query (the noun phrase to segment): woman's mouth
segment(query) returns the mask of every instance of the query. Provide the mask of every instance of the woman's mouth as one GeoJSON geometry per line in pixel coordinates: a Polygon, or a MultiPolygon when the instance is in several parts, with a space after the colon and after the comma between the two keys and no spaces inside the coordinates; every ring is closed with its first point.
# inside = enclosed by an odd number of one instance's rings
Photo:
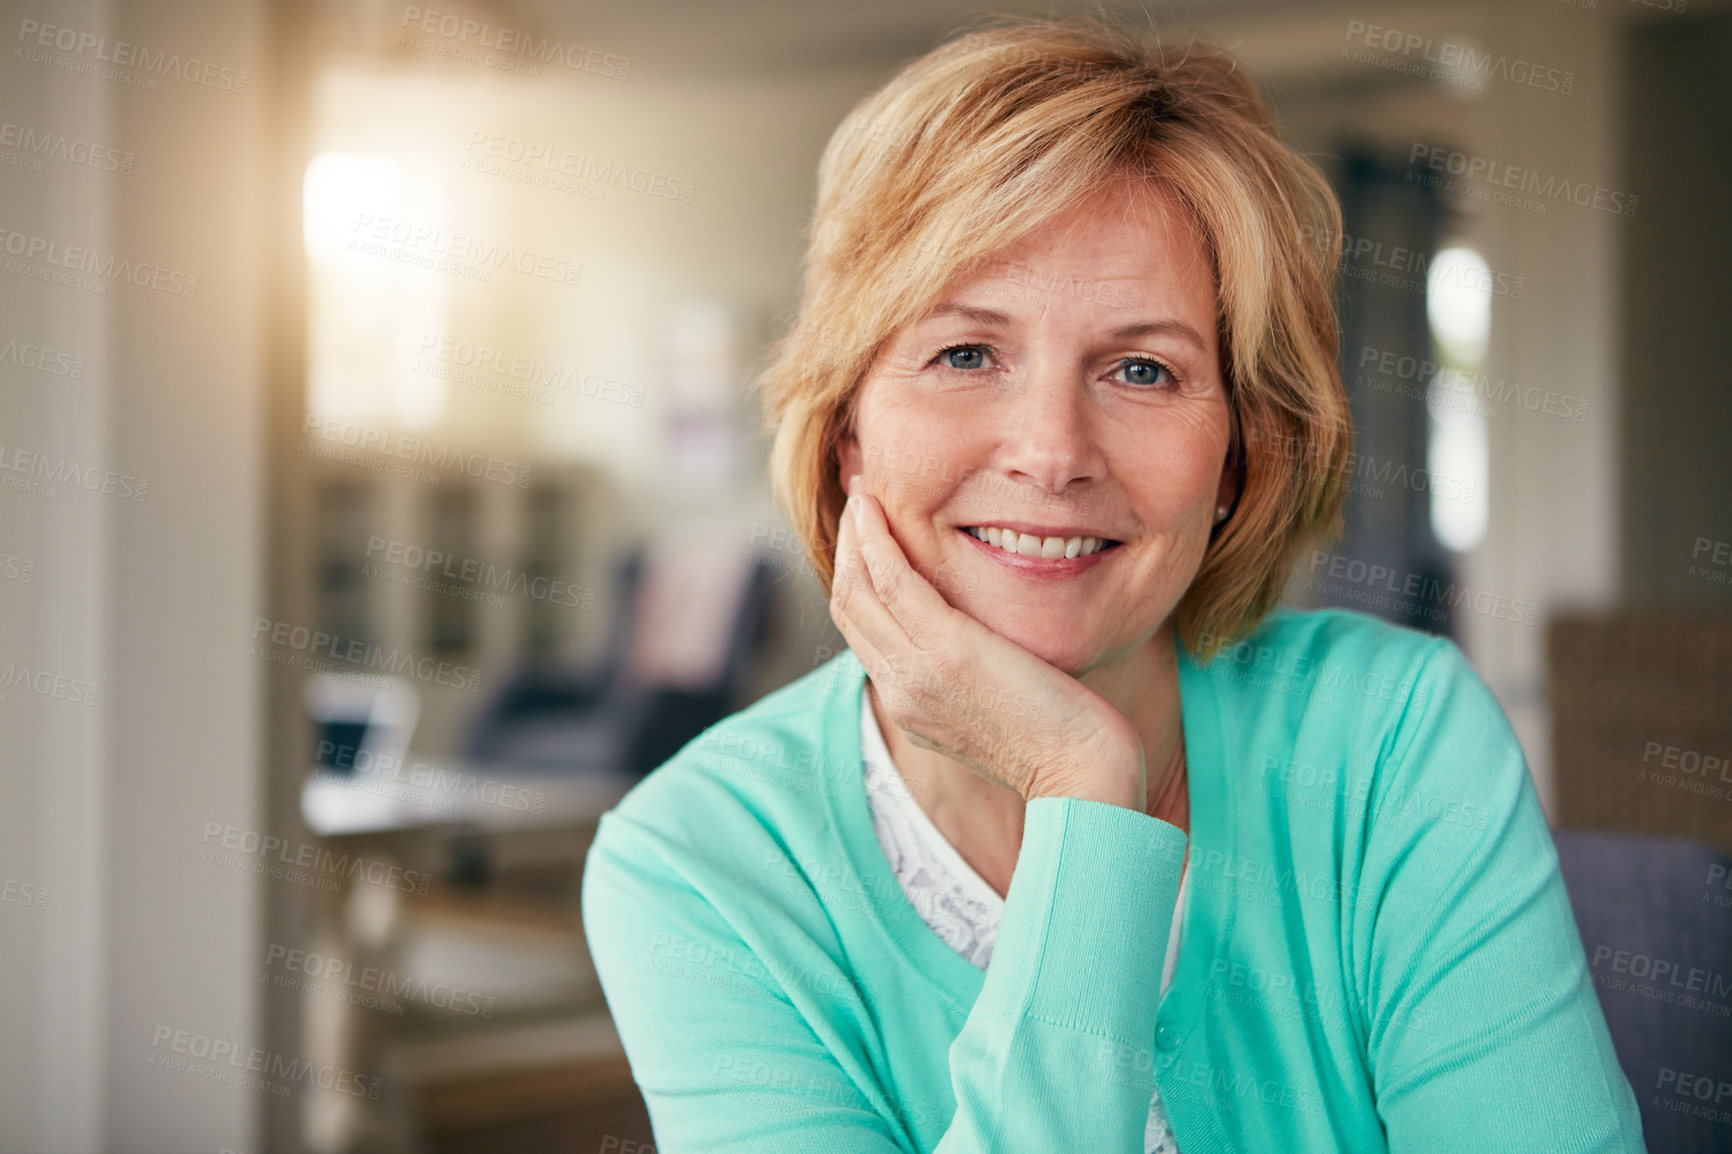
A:
{"type": "Polygon", "coordinates": [[[1016,528],[987,525],[961,527],[962,531],[977,540],[1010,555],[1037,560],[1072,560],[1088,556],[1116,546],[1121,542],[1100,536],[1086,535],[1044,534],[1020,531],[1016,528]]]}
{"type": "Polygon", "coordinates": [[[1017,527],[984,525],[958,527],[958,531],[968,543],[968,547],[979,551],[989,561],[1020,576],[1044,579],[1068,579],[1086,573],[1116,556],[1123,542],[1101,536],[1062,531],[1063,527],[1053,526],[1054,532],[1022,532],[1023,528],[1048,528],[1032,526],[1017,527]]]}

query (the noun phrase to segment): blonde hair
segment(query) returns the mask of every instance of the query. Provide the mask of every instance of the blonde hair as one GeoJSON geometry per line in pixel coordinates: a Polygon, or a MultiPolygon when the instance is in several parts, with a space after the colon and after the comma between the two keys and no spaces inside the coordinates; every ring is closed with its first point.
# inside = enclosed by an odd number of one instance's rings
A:
{"type": "Polygon", "coordinates": [[[1253,84],[1228,54],[1191,45],[1171,61],[1161,47],[1101,22],[1016,21],[955,38],[905,67],[889,84],[857,106],[832,137],[823,155],[798,317],[758,379],[774,438],[769,466],[774,498],[787,513],[828,596],[843,492],[838,479],[838,443],[852,432],[854,397],[886,339],[933,307],[958,276],[1114,180],[1129,178],[1158,186],[1190,212],[1215,263],[1222,371],[1232,416],[1231,461],[1243,484],[1231,514],[1213,533],[1198,572],[1175,610],[1180,637],[1203,660],[1251,631],[1279,598],[1297,556],[1312,542],[1338,533],[1353,429],[1336,363],[1338,328],[1330,296],[1339,250],[1305,239],[1341,235],[1340,207],[1320,171],[1281,141],[1253,84]]]}

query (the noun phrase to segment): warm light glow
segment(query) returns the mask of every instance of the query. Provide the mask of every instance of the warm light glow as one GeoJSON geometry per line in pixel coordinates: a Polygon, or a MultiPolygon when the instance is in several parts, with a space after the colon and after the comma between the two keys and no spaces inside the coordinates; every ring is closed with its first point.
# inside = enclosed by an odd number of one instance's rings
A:
{"type": "Polygon", "coordinates": [[[319,153],[308,167],[304,183],[304,240],[309,261],[308,410],[313,415],[362,422],[387,421],[417,432],[432,428],[445,416],[450,396],[446,379],[417,370],[417,351],[445,334],[449,309],[449,278],[418,265],[392,258],[400,247],[371,235],[378,223],[411,217],[434,228],[444,227],[443,190],[435,180],[412,181],[398,161],[387,157],[327,151],[319,153]]]}
{"type": "Polygon", "coordinates": [[[1488,519],[1489,448],[1486,416],[1472,392],[1450,386],[1477,375],[1489,342],[1493,274],[1484,258],[1473,248],[1452,245],[1436,253],[1428,271],[1426,304],[1429,325],[1434,342],[1450,366],[1429,383],[1427,467],[1432,476],[1429,513],[1432,531],[1437,540],[1452,551],[1465,552],[1477,546],[1485,535],[1488,519]]]}
{"type": "Polygon", "coordinates": [[[303,229],[305,248],[311,261],[330,263],[341,259],[362,218],[397,215],[404,197],[403,173],[396,162],[386,157],[323,151],[308,165],[303,188],[303,229]]]}
{"type": "Polygon", "coordinates": [[[1489,450],[1485,418],[1475,404],[1461,407],[1462,393],[1444,386],[1440,377],[1434,379],[1428,392],[1431,399],[1427,462],[1432,481],[1429,511],[1433,535],[1447,548],[1461,553],[1472,549],[1483,539],[1487,526],[1489,463],[1489,450]]]}
{"type": "Polygon", "coordinates": [[[1477,363],[1484,355],[1489,334],[1493,276],[1484,258],[1474,249],[1466,247],[1449,247],[1438,252],[1430,263],[1427,279],[1427,313],[1432,333],[1442,348],[1453,360],[1477,363]]]}

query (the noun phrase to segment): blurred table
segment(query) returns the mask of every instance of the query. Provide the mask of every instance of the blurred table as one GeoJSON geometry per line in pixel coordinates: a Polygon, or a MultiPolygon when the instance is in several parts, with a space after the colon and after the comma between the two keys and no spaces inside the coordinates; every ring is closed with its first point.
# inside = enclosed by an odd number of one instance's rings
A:
{"type": "Polygon", "coordinates": [[[492,832],[564,827],[593,823],[639,780],[621,775],[566,776],[512,773],[509,768],[456,761],[418,761],[403,775],[311,773],[302,787],[302,815],[310,832],[326,837],[389,833],[452,825],[492,832]]]}
{"type": "Polygon", "coordinates": [[[352,884],[320,904],[311,939],[323,948],[411,985],[472,991],[486,1006],[486,1015],[444,1011],[407,999],[396,1013],[351,1009],[325,1031],[333,1058],[388,1074],[397,1109],[351,1123],[348,1150],[465,1152],[475,1149],[592,1149],[608,1134],[648,1140],[647,1118],[598,987],[582,934],[578,900],[583,862],[597,821],[640,780],[632,777],[512,772],[509,766],[411,758],[394,774],[310,772],[301,790],[302,815],[310,834],[338,842],[344,854],[402,864],[434,879],[411,894],[352,884]]]}

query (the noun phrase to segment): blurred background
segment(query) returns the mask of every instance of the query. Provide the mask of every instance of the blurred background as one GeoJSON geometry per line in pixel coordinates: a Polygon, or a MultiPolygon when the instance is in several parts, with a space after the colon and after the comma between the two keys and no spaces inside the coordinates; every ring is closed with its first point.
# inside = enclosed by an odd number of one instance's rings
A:
{"type": "Polygon", "coordinates": [[[1343,251],[1341,361],[1359,428],[1345,538],[1299,564],[1289,601],[1346,606],[1456,639],[1507,709],[1556,837],[1593,977],[1654,1150],[1732,1150],[1732,291],[1732,5],[1701,0],[1519,0],[1491,3],[970,4],[945,0],[637,0],[0,2],[0,907],[0,1151],[49,1152],[650,1151],[654,1141],[583,948],[576,895],[593,823],[635,781],[715,720],[818,666],[843,647],[800,546],[768,499],[755,371],[791,316],[819,152],[853,105],[907,62],[988,12],[1117,12],[1178,45],[1201,33],[1236,52],[1344,203],[1343,251]]]}

